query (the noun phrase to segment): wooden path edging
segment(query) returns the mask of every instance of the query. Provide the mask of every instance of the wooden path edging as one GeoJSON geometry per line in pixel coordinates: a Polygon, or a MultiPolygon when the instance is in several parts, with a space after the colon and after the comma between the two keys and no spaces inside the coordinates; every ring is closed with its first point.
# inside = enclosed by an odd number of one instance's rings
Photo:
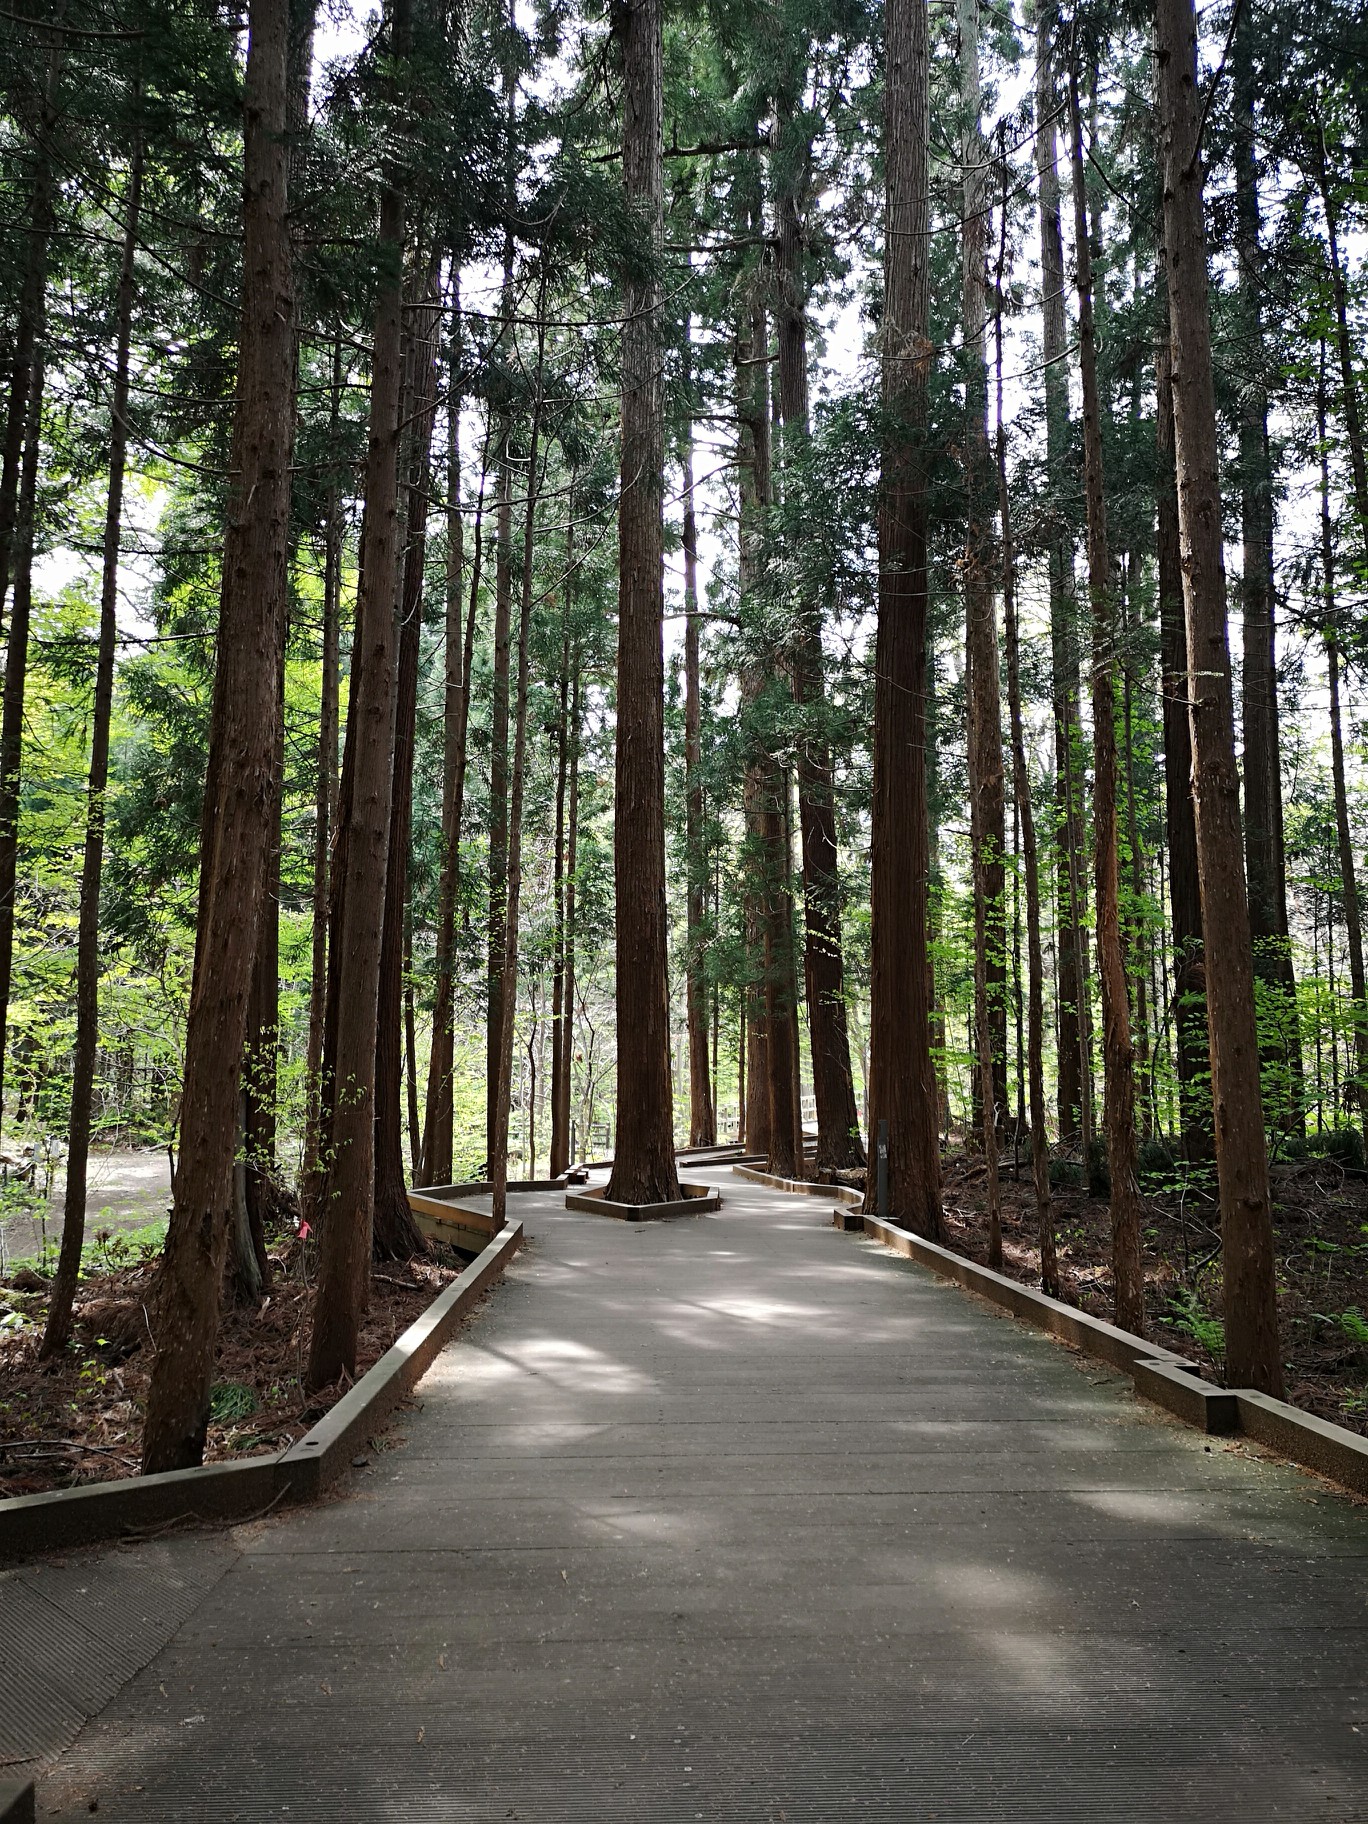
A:
{"type": "Polygon", "coordinates": [[[0,1824],[34,1824],[35,1814],[35,1790],[32,1781],[20,1782],[0,1782],[0,1824]]]}
{"type": "Polygon", "coordinates": [[[684,1195],[680,1200],[651,1204],[632,1204],[607,1200],[605,1187],[595,1187],[577,1191],[567,1189],[565,1199],[566,1209],[576,1212],[604,1216],[632,1223],[696,1216],[718,1210],[721,1206],[721,1194],[712,1186],[680,1183],[684,1195]]]}
{"type": "Polygon", "coordinates": [[[1204,1432],[1220,1435],[1244,1435],[1357,1494],[1368,1497],[1368,1438],[1250,1388],[1220,1388],[1202,1380],[1188,1359],[1077,1310],[892,1224],[865,1216],[865,1233],[1011,1311],[1014,1315],[1132,1374],[1137,1394],[1204,1432]]]}
{"type": "Polygon", "coordinates": [[[522,1223],[511,1221],[310,1431],[283,1453],[0,1500],[0,1559],[22,1558],[40,1552],[166,1528],[190,1520],[237,1524],[280,1506],[314,1502],[348,1465],[357,1448],[377,1430],[426,1371],[476,1299],[499,1277],[522,1241],[522,1223]]]}
{"type": "MultiPolygon", "coordinates": [[[[1219,1387],[1203,1379],[1188,1359],[983,1266],[888,1221],[862,1214],[857,1223],[868,1236],[1010,1312],[1013,1316],[1131,1374],[1137,1395],[1208,1435],[1243,1435],[1360,1496],[1368,1497],[1368,1438],[1252,1389],[1219,1387]]],[[[732,1167],[734,1174],[794,1194],[825,1195],[837,1199],[836,1226],[855,1227],[849,1206],[863,1203],[862,1194],[851,1188],[794,1181],[747,1168],[732,1167]]]]}
{"type": "Polygon", "coordinates": [[[857,1232],[863,1230],[864,1220],[858,1208],[863,1202],[863,1195],[853,1187],[803,1180],[797,1181],[785,1178],[751,1166],[734,1164],[732,1168],[733,1174],[745,1180],[793,1194],[831,1197],[837,1200],[832,1222],[838,1227],[857,1232]]]}

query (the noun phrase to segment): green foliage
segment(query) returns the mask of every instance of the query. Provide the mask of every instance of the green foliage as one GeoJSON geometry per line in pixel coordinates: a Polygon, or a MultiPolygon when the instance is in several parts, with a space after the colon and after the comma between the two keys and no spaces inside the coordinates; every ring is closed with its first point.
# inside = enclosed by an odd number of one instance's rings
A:
{"type": "Polygon", "coordinates": [[[1137,1150],[1137,1177],[1142,1186],[1155,1189],[1170,1184],[1173,1180],[1178,1163],[1173,1149],[1167,1141],[1152,1137],[1141,1142],[1137,1150]]]}
{"type": "Polygon", "coordinates": [[[253,1388],[243,1383],[230,1381],[215,1383],[210,1396],[210,1414],[212,1419],[220,1423],[226,1423],[246,1418],[258,1409],[257,1396],[253,1388]]]}
{"type": "Polygon", "coordinates": [[[1368,1348],[1368,1322],[1357,1307],[1351,1307],[1338,1315],[1337,1321],[1344,1334],[1362,1348],[1368,1348]]]}
{"type": "Polygon", "coordinates": [[[1198,1342],[1209,1354],[1218,1359],[1225,1355],[1225,1335],[1223,1322],[1211,1314],[1203,1304],[1197,1292],[1182,1286],[1171,1296],[1168,1306],[1174,1328],[1198,1342]]]}
{"type": "Polygon", "coordinates": [[[1357,1128],[1343,1127],[1308,1136],[1305,1149],[1308,1156],[1327,1159],[1341,1166],[1345,1171],[1361,1174],[1365,1171],[1365,1155],[1362,1132],[1357,1128]]]}

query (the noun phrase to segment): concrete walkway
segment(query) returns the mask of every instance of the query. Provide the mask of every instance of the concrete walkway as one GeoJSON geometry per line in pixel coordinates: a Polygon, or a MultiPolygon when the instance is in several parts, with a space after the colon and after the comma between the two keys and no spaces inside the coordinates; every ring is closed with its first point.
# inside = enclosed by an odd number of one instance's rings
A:
{"type": "Polygon", "coordinates": [[[69,1575],[97,1602],[110,1577],[174,1550],[185,1612],[159,1651],[83,1729],[39,1786],[39,1817],[175,1820],[637,1821],[1100,1820],[1368,1820],[1368,1514],[1295,1472],[1206,1440],[1136,1405],[1123,1383],[871,1244],[833,1230],[824,1202],[779,1196],[724,1175],[721,1215],[637,1228],[563,1212],[552,1197],[517,1200],[533,1242],[489,1305],[422,1383],[422,1402],[330,1504],[215,1536],[105,1553],[0,1584],[0,1652],[11,1674],[34,1642],[6,1616],[6,1593],[69,1575]]]}

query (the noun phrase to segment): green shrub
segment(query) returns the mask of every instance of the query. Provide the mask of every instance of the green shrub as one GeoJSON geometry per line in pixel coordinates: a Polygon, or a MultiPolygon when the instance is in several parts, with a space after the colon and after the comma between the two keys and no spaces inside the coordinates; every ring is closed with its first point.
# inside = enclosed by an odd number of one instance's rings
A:
{"type": "Polygon", "coordinates": [[[1137,1154],[1137,1176],[1142,1184],[1157,1185],[1166,1182],[1173,1177],[1177,1164],[1175,1152],[1168,1141],[1158,1138],[1150,1138],[1140,1144],[1137,1154]]]}
{"type": "Polygon", "coordinates": [[[1191,1337],[1215,1357],[1223,1356],[1225,1349],[1224,1327],[1222,1321],[1206,1311],[1197,1295],[1186,1288],[1179,1288],[1168,1301],[1174,1329],[1191,1337]]]}
{"type": "Polygon", "coordinates": [[[1075,1161],[1055,1156],[1049,1163],[1049,1182],[1053,1189],[1080,1189],[1084,1180],[1081,1166],[1075,1161]]]}
{"type": "Polygon", "coordinates": [[[1348,1172],[1362,1173],[1365,1169],[1365,1153],[1362,1133],[1355,1127],[1341,1127],[1309,1137],[1306,1143],[1306,1155],[1332,1161],[1348,1172]]]}
{"type": "Polygon", "coordinates": [[[211,1392],[210,1405],[211,1417],[220,1422],[232,1422],[249,1416],[257,1409],[258,1401],[254,1390],[246,1384],[228,1381],[215,1384],[211,1392]]]}

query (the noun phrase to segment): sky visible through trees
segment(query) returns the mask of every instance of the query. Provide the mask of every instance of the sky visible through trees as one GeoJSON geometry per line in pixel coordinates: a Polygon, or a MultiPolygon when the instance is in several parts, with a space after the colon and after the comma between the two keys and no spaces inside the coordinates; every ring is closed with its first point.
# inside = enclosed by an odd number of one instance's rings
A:
{"type": "Polygon", "coordinates": [[[975,0],[643,0],[643,4],[250,1],[46,0],[0,20],[0,582],[6,666],[0,734],[0,1117],[5,1147],[66,1160],[62,1250],[42,1347],[68,1349],[90,1260],[89,1149],[169,1145],[178,1165],[156,1309],[146,1466],[175,1468],[201,1455],[221,1308],[263,1297],[275,1234],[306,1235],[320,1274],[306,1380],[354,1372],[371,1262],[421,1251],[405,1186],[527,1179],[612,1154],[615,1191],[644,1203],[676,1195],[675,1146],[736,1140],[780,1173],[846,1181],[933,1237],[971,1213],[987,1256],[1144,1327],[1216,1325],[1225,1370],[1276,1393],[1292,1326],[1349,1319],[1294,1307],[1278,1266],[1281,1176],[1310,1160],[1361,1175],[1368,1061],[1362,929],[1368,513],[1363,360],[1368,301],[1367,27],[1353,6],[1262,0],[1154,9],[975,0]],[[1173,1269],[1160,1232],[1173,1209],[1206,1225],[1200,1269],[1173,1269]],[[1074,1194],[1106,1206],[1097,1259],[1068,1227],[1074,1194]]]}

